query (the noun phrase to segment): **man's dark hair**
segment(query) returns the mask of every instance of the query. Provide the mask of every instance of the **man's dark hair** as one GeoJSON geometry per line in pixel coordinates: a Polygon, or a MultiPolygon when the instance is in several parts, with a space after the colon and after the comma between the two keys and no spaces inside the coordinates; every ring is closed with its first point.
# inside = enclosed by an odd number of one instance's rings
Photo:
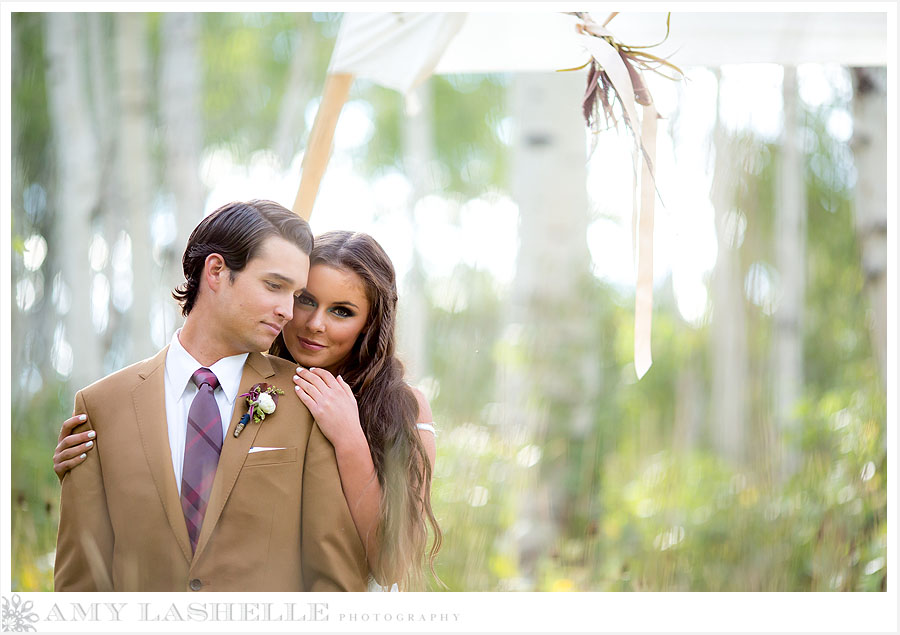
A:
{"type": "Polygon", "coordinates": [[[294,244],[307,255],[311,253],[313,245],[313,237],[308,223],[296,214],[273,201],[255,199],[247,202],[233,202],[222,206],[203,219],[192,232],[183,255],[183,270],[186,281],[174,289],[172,296],[181,304],[183,316],[187,316],[193,308],[197,295],[206,259],[212,253],[221,255],[230,271],[233,282],[235,272],[240,272],[257,253],[263,242],[270,236],[279,236],[294,244]]]}

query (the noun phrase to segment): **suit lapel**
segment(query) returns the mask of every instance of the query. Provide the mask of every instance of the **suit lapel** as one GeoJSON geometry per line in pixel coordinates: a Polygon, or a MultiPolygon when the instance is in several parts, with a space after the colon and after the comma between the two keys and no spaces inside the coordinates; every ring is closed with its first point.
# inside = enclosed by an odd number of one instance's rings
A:
{"type": "Polygon", "coordinates": [[[249,422],[238,438],[234,438],[234,430],[242,415],[247,412],[246,400],[238,395],[248,392],[253,385],[264,382],[275,373],[271,364],[262,353],[250,353],[245,364],[230,423],[223,444],[209,501],[201,530],[195,557],[202,553],[218,521],[261,425],[249,422]]]}
{"type": "Polygon", "coordinates": [[[143,380],[132,392],[133,400],[141,443],[145,453],[155,485],[171,528],[187,561],[191,560],[191,549],[183,512],[173,472],[171,451],[169,443],[165,399],[165,362],[168,345],[162,351],[145,363],[138,373],[143,380]]]}

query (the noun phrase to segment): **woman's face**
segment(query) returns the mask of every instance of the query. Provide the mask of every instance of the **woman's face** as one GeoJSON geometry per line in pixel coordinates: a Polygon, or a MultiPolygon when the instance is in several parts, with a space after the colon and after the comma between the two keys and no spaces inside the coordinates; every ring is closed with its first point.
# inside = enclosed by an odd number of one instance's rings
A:
{"type": "Polygon", "coordinates": [[[295,302],[292,320],[283,329],[285,345],[296,362],[304,367],[319,367],[333,372],[348,356],[366,323],[369,307],[363,280],[355,272],[323,264],[315,264],[310,270],[306,289],[295,302]]]}

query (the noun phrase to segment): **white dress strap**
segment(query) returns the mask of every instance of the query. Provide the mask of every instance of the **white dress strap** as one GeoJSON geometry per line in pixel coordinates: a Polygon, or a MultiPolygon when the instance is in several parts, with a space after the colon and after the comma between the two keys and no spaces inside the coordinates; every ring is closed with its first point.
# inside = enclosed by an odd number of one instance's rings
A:
{"type": "Polygon", "coordinates": [[[368,580],[367,588],[367,592],[399,592],[399,588],[397,583],[393,583],[390,587],[382,585],[376,581],[374,577],[370,573],[368,580]]]}
{"type": "Polygon", "coordinates": [[[417,429],[422,430],[428,431],[436,436],[436,431],[433,423],[416,423],[417,429]]]}

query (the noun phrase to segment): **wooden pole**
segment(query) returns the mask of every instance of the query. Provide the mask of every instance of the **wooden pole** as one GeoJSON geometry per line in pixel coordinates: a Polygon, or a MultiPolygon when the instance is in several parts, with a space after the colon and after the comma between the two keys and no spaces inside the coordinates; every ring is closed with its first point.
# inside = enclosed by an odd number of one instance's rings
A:
{"type": "Polygon", "coordinates": [[[292,210],[306,220],[309,220],[322,178],[331,154],[333,137],[341,110],[347,99],[354,75],[345,73],[327,75],[322,100],[315,119],[301,166],[301,181],[292,210]]]}

